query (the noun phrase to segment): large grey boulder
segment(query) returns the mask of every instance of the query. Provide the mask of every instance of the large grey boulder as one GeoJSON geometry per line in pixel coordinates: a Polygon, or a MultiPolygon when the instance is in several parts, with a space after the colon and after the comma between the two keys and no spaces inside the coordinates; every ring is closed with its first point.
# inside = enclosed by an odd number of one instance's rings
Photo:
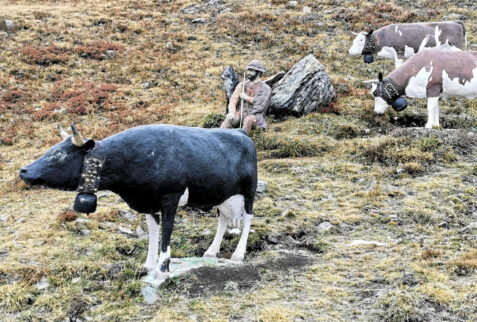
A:
{"type": "Polygon", "coordinates": [[[285,76],[272,87],[271,102],[271,113],[276,114],[296,114],[300,115],[309,113],[316,110],[319,111],[323,108],[328,108],[330,103],[335,95],[335,91],[325,70],[325,68],[314,56],[310,54],[297,63],[285,76]]]}

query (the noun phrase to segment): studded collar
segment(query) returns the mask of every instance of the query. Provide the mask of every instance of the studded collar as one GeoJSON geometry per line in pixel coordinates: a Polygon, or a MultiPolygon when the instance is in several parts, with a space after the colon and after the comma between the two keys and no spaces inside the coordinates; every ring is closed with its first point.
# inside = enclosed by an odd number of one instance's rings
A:
{"type": "Polygon", "coordinates": [[[400,95],[394,83],[390,78],[387,78],[383,80],[382,85],[382,97],[388,104],[392,104],[400,95]]]}
{"type": "Polygon", "coordinates": [[[370,54],[374,54],[376,49],[376,41],[373,33],[372,35],[366,35],[365,39],[365,43],[363,48],[362,55],[370,54]]]}
{"type": "Polygon", "coordinates": [[[96,150],[94,149],[86,155],[84,160],[83,167],[77,191],[81,193],[93,194],[98,191],[99,188],[101,171],[105,161],[104,157],[98,153],[92,153],[96,150]]]}

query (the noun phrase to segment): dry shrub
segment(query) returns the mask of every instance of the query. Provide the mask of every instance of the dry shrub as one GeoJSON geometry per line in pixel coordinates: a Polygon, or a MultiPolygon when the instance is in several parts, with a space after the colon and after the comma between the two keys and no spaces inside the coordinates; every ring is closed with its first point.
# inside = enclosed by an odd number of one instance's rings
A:
{"type": "Polygon", "coordinates": [[[98,211],[94,213],[88,215],[88,216],[90,219],[94,219],[100,222],[108,222],[117,221],[119,218],[119,210],[117,209],[112,209],[112,210],[108,212],[102,211],[98,211]]]}
{"type": "Polygon", "coordinates": [[[48,66],[54,64],[59,64],[64,63],[68,61],[70,57],[70,53],[68,49],[59,47],[54,45],[51,45],[47,47],[36,47],[30,46],[24,47],[21,51],[21,59],[26,62],[30,64],[36,64],[44,66],[48,66]]]}
{"type": "Polygon", "coordinates": [[[459,269],[462,270],[466,270],[470,271],[477,270],[477,249],[475,249],[468,252],[461,257],[457,259],[450,262],[451,265],[455,266],[459,269]]]}
{"type": "Polygon", "coordinates": [[[81,56],[81,57],[93,59],[102,60],[108,57],[107,52],[110,51],[122,52],[124,50],[124,46],[122,45],[109,42],[102,41],[98,41],[90,44],[77,46],[73,51],[81,56]]]}
{"type": "Polygon", "coordinates": [[[0,144],[8,145],[12,145],[15,141],[16,135],[17,137],[18,130],[16,125],[12,125],[8,126],[3,124],[0,128],[0,144]]]}
{"type": "Polygon", "coordinates": [[[68,209],[63,211],[58,214],[57,218],[60,223],[73,221],[77,219],[77,213],[72,210],[68,209]]]}
{"type": "Polygon", "coordinates": [[[417,162],[408,162],[403,165],[403,169],[407,171],[406,172],[412,175],[415,175],[421,173],[423,170],[423,165],[417,162]]]}
{"type": "Polygon", "coordinates": [[[98,108],[109,110],[115,107],[109,99],[110,93],[115,92],[117,88],[117,85],[91,82],[78,82],[72,85],[69,85],[63,82],[57,82],[54,86],[51,93],[50,102],[45,104],[43,108],[33,114],[34,120],[55,119],[57,114],[61,112],[66,112],[70,114],[85,115],[98,108]]]}
{"type": "Polygon", "coordinates": [[[444,253],[440,250],[434,249],[429,248],[424,250],[423,249],[421,256],[423,260],[427,260],[432,258],[436,258],[442,255],[444,253]]]}

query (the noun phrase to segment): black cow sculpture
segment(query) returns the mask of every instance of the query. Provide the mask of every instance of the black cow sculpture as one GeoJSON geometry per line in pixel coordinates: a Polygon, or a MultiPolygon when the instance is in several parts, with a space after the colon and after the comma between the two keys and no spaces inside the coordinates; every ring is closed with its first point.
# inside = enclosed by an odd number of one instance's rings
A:
{"type": "Polygon", "coordinates": [[[149,272],[159,268],[160,272],[168,272],[170,260],[170,239],[177,207],[186,205],[203,209],[209,209],[217,205],[220,214],[218,228],[213,242],[203,257],[216,257],[228,223],[238,227],[243,220],[243,227],[240,240],[230,260],[238,262],[243,261],[252,217],[252,209],[257,183],[257,163],[255,146],[249,137],[241,130],[207,129],[168,125],[149,125],[132,128],[100,141],[84,140],[72,123],[73,136],[69,136],[60,126],[59,130],[64,140],[48,150],[42,157],[20,170],[20,177],[29,185],[43,185],[53,188],[80,192],[75,201],[75,209],[85,212],[93,212],[96,207],[96,198],[94,193],[99,190],[110,190],[121,196],[131,208],[146,215],[149,237],[148,255],[144,266],[149,272]],[[158,260],[159,224],[159,211],[162,219],[161,253],[158,260]]]}

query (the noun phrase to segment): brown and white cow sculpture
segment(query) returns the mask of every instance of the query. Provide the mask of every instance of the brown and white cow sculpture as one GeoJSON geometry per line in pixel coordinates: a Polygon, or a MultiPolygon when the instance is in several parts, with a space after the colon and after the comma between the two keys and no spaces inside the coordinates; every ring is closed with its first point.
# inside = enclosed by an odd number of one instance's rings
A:
{"type": "Polygon", "coordinates": [[[477,51],[448,51],[431,48],[415,55],[384,78],[380,72],[378,82],[373,84],[371,92],[376,101],[374,111],[382,115],[390,104],[397,111],[404,110],[408,104],[402,95],[413,98],[427,98],[428,121],[425,128],[439,127],[439,98],[451,96],[477,98],[477,51]]]}
{"type": "Polygon", "coordinates": [[[364,62],[369,63],[374,62],[374,55],[376,54],[381,57],[395,59],[399,54],[404,58],[409,58],[418,52],[423,46],[428,47],[438,47],[443,45],[450,49],[455,48],[462,49],[466,44],[466,32],[463,23],[458,21],[453,22],[414,23],[392,24],[381,28],[374,32],[372,30],[368,33],[362,32],[357,34],[349,51],[350,55],[364,55],[364,62]]]}

